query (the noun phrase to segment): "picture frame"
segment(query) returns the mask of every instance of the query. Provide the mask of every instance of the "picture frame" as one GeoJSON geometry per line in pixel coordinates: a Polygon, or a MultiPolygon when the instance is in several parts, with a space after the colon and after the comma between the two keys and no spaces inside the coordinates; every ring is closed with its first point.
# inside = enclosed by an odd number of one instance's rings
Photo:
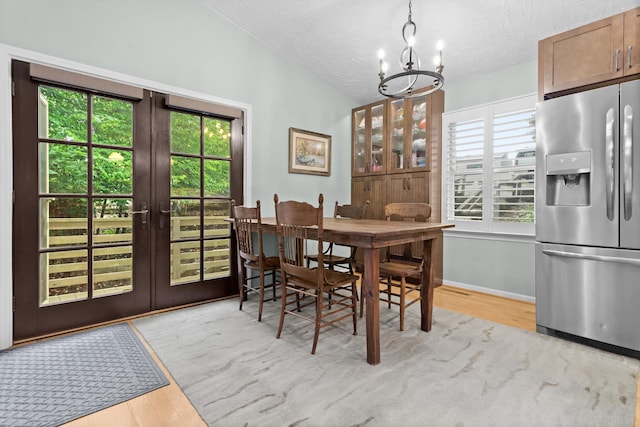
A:
{"type": "Polygon", "coordinates": [[[291,127],[289,130],[289,165],[288,169],[289,173],[294,173],[330,176],[331,152],[331,136],[319,133],[299,129],[291,127]]]}

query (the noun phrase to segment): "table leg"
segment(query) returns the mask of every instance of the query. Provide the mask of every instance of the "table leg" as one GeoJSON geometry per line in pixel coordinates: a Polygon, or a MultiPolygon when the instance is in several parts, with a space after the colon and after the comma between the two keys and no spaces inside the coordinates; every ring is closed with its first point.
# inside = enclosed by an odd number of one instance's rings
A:
{"type": "Polygon", "coordinates": [[[362,287],[363,291],[361,296],[365,298],[366,312],[367,355],[367,363],[375,365],[380,363],[380,334],[379,289],[378,285],[379,281],[379,249],[375,248],[364,248],[364,269],[362,287]]]}
{"type": "Polygon", "coordinates": [[[421,328],[423,331],[430,332],[432,325],[433,299],[435,280],[435,263],[437,246],[434,239],[423,240],[423,255],[424,263],[422,275],[421,309],[421,328]]]}

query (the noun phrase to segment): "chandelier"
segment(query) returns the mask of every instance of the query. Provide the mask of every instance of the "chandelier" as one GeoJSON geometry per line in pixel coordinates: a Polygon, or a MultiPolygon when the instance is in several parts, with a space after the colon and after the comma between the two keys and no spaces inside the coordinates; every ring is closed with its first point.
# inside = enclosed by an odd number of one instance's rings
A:
{"type": "Polygon", "coordinates": [[[441,89],[444,84],[442,57],[442,50],[443,46],[440,40],[437,45],[438,55],[435,56],[434,61],[435,71],[422,70],[420,60],[414,47],[416,30],[416,25],[412,20],[411,8],[412,4],[410,0],[408,18],[402,29],[402,36],[406,44],[400,55],[400,66],[403,71],[386,77],[386,73],[388,69],[388,65],[384,60],[384,51],[380,50],[378,54],[380,65],[379,75],[380,81],[378,86],[378,90],[381,95],[392,98],[409,98],[427,95],[441,89]],[[428,81],[423,84],[418,84],[417,87],[426,86],[432,86],[429,90],[421,92],[417,94],[413,93],[416,84],[421,76],[428,81]]]}

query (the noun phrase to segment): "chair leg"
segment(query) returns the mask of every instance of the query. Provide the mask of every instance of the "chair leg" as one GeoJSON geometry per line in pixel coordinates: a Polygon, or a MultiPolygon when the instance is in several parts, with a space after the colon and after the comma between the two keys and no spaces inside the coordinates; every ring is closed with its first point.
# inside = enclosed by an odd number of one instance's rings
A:
{"type": "Polygon", "coordinates": [[[264,271],[262,270],[259,272],[260,276],[260,282],[259,287],[260,285],[259,291],[260,295],[259,304],[259,310],[258,321],[261,321],[262,316],[264,299],[265,295],[265,282],[264,271]]]}
{"type": "Polygon", "coordinates": [[[244,293],[245,285],[245,276],[246,278],[245,270],[244,266],[240,266],[240,276],[238,281],[239,287],[239,310],[241,311],[243,307],[243,302],[245,298],[245,291],[244,293]]]}
{"type": "Polygon", "coordinates": [[[391,288],[391,280],[392,280],[391,276],[388,276],[387,279],[387,296],[388,308],[391,309],[391,297],[392,293],[391,288]]]}
{"type": "Polygon", "coordinates": [[[276,338],[280,338],[281,333],[283,326],[284,319],[286,306],[287,290],[283,280],[283,282],[281,288],[281,310],[279,324],[277,332],[276,338]]]}
{"type": "Polygon", "coordinates": [[[273,301],[277,300],[276,299],[276,271],[272,269],[271,274],[272,285],[273,301]]]}
{"type": "Polygon", "coordinates": [[[316,299],[316,320],[315,325],[314,340],[312,348],[311,354],[315,354],[316,349],[320,330],[320,324],[322,319],[323,297],[323,291],[317,290],[315,295],[316,299]]]}
{"type": "Polygon", "coordinates": [[[351,283],[352,302],[353,320],[353,324],[354,330],[353,335],[357,335],[357,292],[356,285],[355,281],[351,283]]]}
{"type": "Polygon", "coordinates": [[[406,283],[405,278],[403,275],[401,278],[400,300],[400,331],[404,331],[404,325],[405,305],[405,301],[406,283]]]}
{"type": "Polygon", "coordinates": [[[365,295],[364,294],[364,275],[361,276],[360,296],[360,318],[363,318],[364,310],[365,295]]]}

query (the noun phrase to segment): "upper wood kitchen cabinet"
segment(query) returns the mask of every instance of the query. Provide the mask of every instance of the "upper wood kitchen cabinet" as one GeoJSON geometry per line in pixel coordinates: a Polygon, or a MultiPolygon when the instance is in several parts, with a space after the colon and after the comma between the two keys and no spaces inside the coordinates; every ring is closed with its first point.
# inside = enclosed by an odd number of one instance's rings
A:
{"type": "Polygon", "coordinates": [[[625,75],[640,74],[640,8],[636,8],[624,14],[624,44],[626,58],[625,75]]]}
{"type": "Polygon", "coordinates": [[[386,162],[384,149],[386,136],[386,108],[385,101],[381,101],[357,108],[352,111],[352,176],[357,176],[380,175],[386,173],[386,162]]]}
{"type": "Polygon", "coordinates": [[[539,41],[539,98],[567,94],[579,88],[613,83],[612,80],[623,79],[640,73],[639,57],[640,43],[640,7],[627,12],[610,17],[539,41]]]}

